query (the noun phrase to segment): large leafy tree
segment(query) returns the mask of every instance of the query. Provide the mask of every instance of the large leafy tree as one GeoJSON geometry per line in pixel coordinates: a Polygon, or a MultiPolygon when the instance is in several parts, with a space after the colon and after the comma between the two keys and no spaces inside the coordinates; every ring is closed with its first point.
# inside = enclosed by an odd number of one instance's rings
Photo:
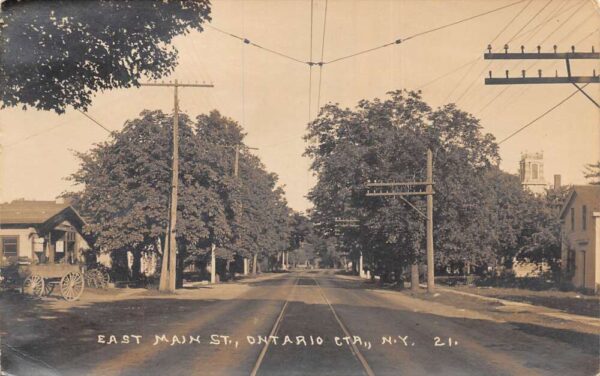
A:
{"type": "Polygon", "coordinates": [[[95,92],[112,89],[138,86],[143,78],[159,79],[172,72],[177,63],[177,50],[169,44],[175,36],[186,33],[193,29],[202,31],[202,24],[210,19],[210,4],[208,0],[88,0],[80,1],[10,0],[2,3],[0,17],[0,99],[3,107],[22,105],[62,113],[69,106],[86,110],[95,92]]]}
{"type": "Polygon", "coordinates": [[[223,159],[227,161],[226,173],[232,176],[235,160],[235,148],[239,149],[238,170],[238,176],[233,178],[235,185],[231,195],[233,217],[231,223],[232,231],[232,241],[221,248],[220,256],[232,261],[237,258],[252,258],[254,272],[259,259],[270,259],[280,251],[287,249],[290,230],[289,225],[290,210],[284,198],[283,188],[277,186],[277,176],[266,171],[265,167],[258,158],[250,154],[248,148],[243,142],[245,135],[237,122],[214,111],[207,115],[202,115],[197,118],[197,137],[206,141],[226,153],[223,159]]]}
{"type": "Polygon", "coordinates": [[[327,105],[309,126],[306,138],[313,141],[305,153],[313,158],[312,169],[318,174],[318,182],[308,195],[315,205],[312,216],[317,224],[315,228],[323,235],[330,236],[336,233],[335,217],[359,220],[358,228],[337,228],[339,246],[354,256],[361,252],[377,273],[385,277],[394,272],[397,276],[407,264],[420,261],[423,257],[425,226],[423,200],[419,198],[372,198],[366,196],[365,184],[370,180],[410,182],[425,181],[425,153],[430,148],[434,156],[434,242],[437,266],[463,269],[467,265],[484,270],[499,263],[508,266],[516,259],[556,266],[560,256],[560,242],[557,208],[564,198],[565,190],[549,190],[544,196],[536,196],[522,189],[518,177],[502,172],[496,167],[499,159],[493,136],[482,133],[479,121],[453,104],[431,109],[416,92],[394,91],[384,100],[361,101],[354,110],[340,108],[336,105],[327,105]]]}
{"type": "MultiPolygon", "coordinates": [[[[144,111],[140,118],[127,122],[122,131],[113,133],[110,140],[100,144],[87,153],[80,153],[81,168],[70,177],[77,184],[84,188],[79,192],[70,194],[75,200],[76,206],[88,220],[87,232],[95,237],[95,247],[103,251],[130,250],[138,260],[143,252],[156,252],[160,254],[167,226],[167,216],[170,176],[172,117],[159,111],[144,111]]],[[[192,121],[185,116],[180,116],[180,165],[177,237],[180,259],[203,248],[208,244],[224,245],[231,241],[231,230],[232,204],[230,193],[235,187],[235,183],[223,170],[219,149],[207,142],[203,142],[194,134],[192,121]]]]}
{"type": "Polygon", "coordinates": [[[408,198],[409,203],[399,199],[366,198],[364,184],[370,180],[401,181],[425,181],[425,157],[427,148],[433,149],[435,190],[434,204],[435,244],[438,262],[445,264],[456,261],[484,262],[491,255],[490,240],[486,235],[486,226],[490,223],[485,214],[477,210],[484,198],[482,187],[485,182],[485,172],[498,160],[497,149],[492,136],[483,134],[478,120],[451,104],[433,111],[416,92],[395,91],[386,100],[360,101],[355,110],[343,109],[336,105],[324,106],[319,117],[310,124],[306,138],[315,142],[307,148],[306,154],[313,158],[312,168],[320,178],[309,196],[316,206],[313,215],[322,234],[332,234],[335,228],[334,217],[349,217],[359,219],[360,227],[358,231],[345,231],[341,241],[354,252],[360,249],[386,273],[420,259],[423,252],[424,220],[417,210],[424,212],[419,198],[408,198]]]}

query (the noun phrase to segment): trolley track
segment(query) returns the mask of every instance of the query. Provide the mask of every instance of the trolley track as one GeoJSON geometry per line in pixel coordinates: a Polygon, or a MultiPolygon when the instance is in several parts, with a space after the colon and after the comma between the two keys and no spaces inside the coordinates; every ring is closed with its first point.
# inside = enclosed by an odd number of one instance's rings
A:
{"type": "MultiPolygon", "coordinates": [[[[333,318],[346,337],[352,337],[350,332],[341,319],[333,306],[327,297],[322,287],[314,277],[301,274],[297,276],[291,291],[283,305],[280,311],[269,335],[269,338],[278,335],[290,306],[290,300],[294,297],[298,286],[318,289],[318,294],[326,304],[328,311],[332,314],[333,318]]],[[[351,343],[347,346],[353,358],[362,366],[361,373],[368,376],[374,376],[375,374],[365,358],[355,344],[351,343]]],[[[255,376],[261,373],[260,371],[267,354],[271,343],[270,339],[262,348],[250,374],[251,376],[255,376]]]]}

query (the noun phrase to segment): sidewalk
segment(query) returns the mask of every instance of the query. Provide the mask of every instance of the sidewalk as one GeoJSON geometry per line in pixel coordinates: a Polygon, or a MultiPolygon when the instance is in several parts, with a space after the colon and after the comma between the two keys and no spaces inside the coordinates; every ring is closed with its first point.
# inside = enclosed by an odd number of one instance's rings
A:
{"type": "MultiPolygon", "coordinates": [[[[600,317],[594,317],[564,312],[558,309],[551,308],[541,305],[537,305],[492,297],[461,291],[448,287],[436,285],[436,291],[454,294],[469,298],[471,298],[497,305],[496,310],[504,312],[525,313],[534,314],[547,317],[569,321],[600,328],[600,317]]],[[[373,285],[367,280],[358,276],[344,275],[335,275],[339,278],[355,280],[370,284],[372,289],[373,285]]],[[[381,291],[396,291],[400,292],[400,290],[393,290],[381,288],[381,291]]],[[[420,288],[427,288],[426,284],[420,284],[420,288]]],[[[402,290],[406,292],[411,290],[402,290]]]]}
{"type": "MultiPolygon", "coordinates": [[[[536,305],[520,302],[518,302],[475,294],[462,291],[458,291],[452,288],[436,286],[436,290],[474,298],[484,301],[496,303],[500,303],[507,308],[506,311],[515,310],[521,312],[525,311],[527,312],[554,318],[558,318],[563,320],[572,321],[597,327],[600,327],[600,318],[597,318],[586,316],[568,313],[559,310],[546,307],[540,305],[536,305]]],[[[426,285],[422,283],[421,287],[426,287],[426,285]]]]}

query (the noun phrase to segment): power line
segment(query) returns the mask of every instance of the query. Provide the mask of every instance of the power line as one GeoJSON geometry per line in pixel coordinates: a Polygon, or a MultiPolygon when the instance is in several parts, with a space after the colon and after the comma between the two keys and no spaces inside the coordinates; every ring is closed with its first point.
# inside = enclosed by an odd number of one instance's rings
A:
{"type": "Polygon", "coordinates": [[[553,31],[548,35],[539,43],[540,45],[547,41],[550,37],[570,20],[575,14],[579,12],[579,10],[587,3],[583,2],[582,3],[582,4],[574,10],[574,12],[569,15],[566,20],[565,20],[553,31]]]}
{"type": "Polygon", "coordinates": [[[337,62],[361,55],[381,49],[395,44],[399,44],[408,40],[412,39],[459,24],[465,22],[466,22],[513,6],[528,0],[519,0],[519,1],[497,8],[466,18],[447,24],[437,27],[420,32],[409,36],[403,39],[399,38],[392,42],[371,48],[348,55],[337,58],[326,62],[322,62],[322,64],[329,64],[337,62]]]}
{"type": "MultiPolygon", "coordinates": [[[[309,61],[312,62],[313,48],[313,28],[314,4],[314,0],[311,0],[310,5],[310,42],[309,61]]],[[[309,62],[309,83],[308,88],[309,86],[308,95],[308,122],[310,122],[311,118],[312,91],[312,68],[313,64],[309,62]]]]}
{"type": "Polygon", "coordinates": [[[434,83],[459,71],[475,62],[476,62],[482,58],[479,56],[451,70],[446,72],[432,80],[429,81],[417,87],[416,89],[419,90],[434,83]]]}
{"type": "MultiPolygon", "coordinates": [[[[325,0],[325,4],[324,17],[323,26],[322,41],[320,61],[323,61],[324,55],[325,40],[326,32],[327,13],[328,5],[328,0],[325,0]]],[[[322,83],[322,71],[323,67],[322,64],[319,64],[319,76],[318,91],[317,104],[317,108],[320,108],[321,91],[322,83]]]]}
{"type": "MultiPolygon", "coordinates": [[[[497,39],[523,12],[531,3],[534,0],[529,0],[509,21],[495,36],[489,43],[490,45],[494,43],[497,39]]],[[[455,85],[446,98],[445,102],[448,102],[452,95],[461,83],[467,76],[475,66],[476,62],[480,60],[480,57],[477,57],[469,68],[461,78],[458,85],[455,85]]],[[[488,64],[483,70],[482,73],[490,65],[488,64]]],[[[459,97],[460,100],[466,92],[459,97]]],[[[467,91],[469,90],[467,87],[467,91]]]]}
{"type": "MultiPolygon", "coordinates": [[[[540,115],[533,120],[518,129],[497,143],[499,145],[511,138],[544,117],[564,103],[576,94],[579,93],[579,90],[576,90],[570,94],[565,98],[555,105],[550,108],[540,115]]],[[[584,88],[589,84],[585,84],[580,88],[584,88]]]]}
{"type": "Polygon", "coordinates": [[[78,109],[76,110],[79,112],[96,124],[106,131],[106,132],[111,133],[111,131],[95,119],[93,118],[85,112],[82,111],[78,109]]]}
{"type": "Polygon", "coordinates": [[[529,0],[525,5],[509,22],[510,23],[507,23],[501,31],[497,33],[490,44],[498,38],[519,16],[523,13],[525,9],[529,7],[533,0],[529,0]]]}
{"type": "MultiPolygon", "coordinates": [[[[501,96],[507,91],[510,86],[507,86],[495,96],[481,108],[476,113],[480,114],[501,96]]],[[[554,32],[566,24],[572,17],[582,7],[580,6],[570,15],[564,20],[547,36],[544,39],[540,44],[547,40],[550,35],[554,34],[554,32]]],[[[586,22],[589,17],[587,17],[584,22],[580,23],[565,36],[559,40],[559,43],[565,40],[577,30],[586,22]]],[[[528,66],[527,66],[525,70],[529,70],[539,62],[534,62],[528,66]]],[[[576,44],[580,43],[594,33],[594,32],[582,39],[575,43],[576,44]]],[[[526,90],[522,90],[518,95],[519,98],[526,90]]],[[[536,32],[526,40],[530,40],[538,32],[536,32]]],[[[554,66],[556,62],[553,62],[546,67],[554,66]]],[[[585,0],[584,0],[581,5],[585,5],[585,0]]],[[[518,62],[513,65],[513,69],[518,63],[518,62]]],[[[590,14],[593,15],[594,13],[590,14]]]]}
{"type": "Polygon", "coordinates": [[[553,0],[549,0],[534,16],[530,18],[528,22],[523,25],[507,42],[508,43],[509,43],[523,30],[547,7],[553,2],[553,0]]]}
{"type": "MultiPolygon", "coordinates": [[[[456,102],[460,101],[471,89],[478,79],[490,66],[492,62],[488,62],[477,76],[474,78],[466,89],[455,101],[456,102]]],[[[526,24],[515,34],[510,38],[509,42],[520,32],[536,18],[545,7],[549,5],[548,4],[554,0],[550,0],[545,6],[526,22],[526,24]]],[[[531,0],[520,10],[519,14],[523,11],[531,4],[531,0]]],[[[488,44],[492,45],[493,41],[488,44]]],[[[514,19],[510,22],[514,21],[514,19]]]]}
{"type": "Polygon", "coordinates": [[[248,44],[260,49],[287,59],[293,61],[303,64],[307,64],[310,62],[303,61],[287,54],[265,47],[253,42],[246,38],[236,35],[209,24],[205,24],[210,28],[225,35],[227,35],[239,40],[246,44],[248,44]]]}

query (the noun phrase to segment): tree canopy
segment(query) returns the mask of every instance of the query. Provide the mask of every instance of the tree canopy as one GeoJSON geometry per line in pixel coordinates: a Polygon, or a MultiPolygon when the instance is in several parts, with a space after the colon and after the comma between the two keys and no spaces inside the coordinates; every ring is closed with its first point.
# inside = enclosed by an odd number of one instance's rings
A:
{"type": "Polygon", "coordinates": [[[171,73],[177,64],[178,52],[170,43],[175,36],[186,33],[193,29],[203,31],[202,24],[210,20],[210,4],[208,0],[95,0],[76,1],[62,0],[52,1],[34,0],[4,1],[0,15],[0,98],[3,107],[22,105],[63,113],[68,106],[84,110],[90,105],[93,95],[98,91],[139,86],[142,78],[159,79],[171,73]]]}
{"type": "MultiPolygon", "coordinates": [[[[213,244],[217,247],[221,258],[231,261],[235,255],[246,257],[256,254],[263,256],[286,249],[289,241],[288,217],[290,213],[275,175],[267,173],[258,159],[242,151],[240,159],[240,178],[232,176],[234,157],[232,145],[239,145],[243,151],[247,148],[243,143],[244,134],[237,123],[214,112],[199,116],[195,123],[185,115],[179,116],[180,142],[180,164],[177,232],[178,258],[189,263],[205,260],[213,244]]],[[[166,231],[170,180],[172,117],[159,111],[143,111],[139,118],[127,122],[121,132],[113,132],[110,140],[100,144],[88,152],[78,154],[81,162],[80,169],[70,177],[83,190],[68,195],[75,199],[75,205],[87,220],[86,231],[95,238],[94,246],[100,251],[128,250],[139,256],[141,252],[160,253],[166,231]]]]}
{"type": "Polygon", "coordinates": [[[306,139],[314,142],[306,148],[306,154],[313,159],[311,168],[318,175],[318,182],[308,195],[315,206],[312,217],[321,234],[330,236],[336,233],[335,218],[356,219],[360,227],[337,228],[339,245],[355,257],[361,250],[375,269],[384,274],[423,259],[425,244],[424,200],[417,197],[395,198],[367,197],[365,186],[368,181],[417,182],[426,180],[426,151],[431,148],[434,158],[434,245],[438,267],[467,264],[484,267],[500,260],[541,255],[541,250],[533,246],[556,241],[543,231],[554,226],[544,214],[545,204],[521,188],[518,178],[502,172],[496,167],[499,161],[498,148],[492,135],[483,133],[479,120],[451,104],[435,109],[425,103],[418,92],[400,90],[389,93],[387,99],[361,100],[354,110],[334,104],[325,105],[316,119],[309,124],[306,139]]]}

